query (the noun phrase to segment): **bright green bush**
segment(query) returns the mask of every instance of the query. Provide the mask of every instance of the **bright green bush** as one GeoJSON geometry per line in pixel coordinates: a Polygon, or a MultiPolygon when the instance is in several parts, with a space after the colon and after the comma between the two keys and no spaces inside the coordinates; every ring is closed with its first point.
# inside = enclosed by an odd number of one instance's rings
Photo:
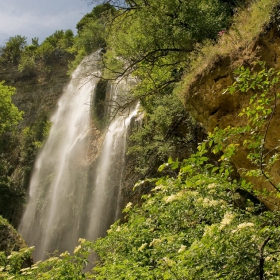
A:
{"type": "Polygon", "coordinates": [[[196,145],[194,131],[196,126],[195,123],[185,110],[182,103],[175,94],[171,94],[162,96],[158,95],[151,96],[148,101],[143,105],[144,111],[142,119],[138,125],[134,129],[129,141],[128,146],[129,147],[128,154],[134,159],[133,164],[138,172],[143,175],[156,172],[157,166],[166,161],[171,155],[176,157],[179,154],[190,155],[194,150],[196,145]]]}
{"type": "Polygon", "coordinates": [[[8,132],[13,130],[22,118],[23,113],[19,111],[12,101],[12,97],[15,93],[15,88],[8,86],[4,85],[4,81],[0,82],[0,135],[5,132],[8,132]]]}
{"type": "Polygon", "coordinates": [[[7,63],[16,64],[18,63],[22,52],[27,44],[27,38],[23,36],[17,35],[18,36],[10,37],[9,39],[5,46],[1,48],[0,53],[1,57],[0,58],[0,62],[3,63],[7,63]]]}

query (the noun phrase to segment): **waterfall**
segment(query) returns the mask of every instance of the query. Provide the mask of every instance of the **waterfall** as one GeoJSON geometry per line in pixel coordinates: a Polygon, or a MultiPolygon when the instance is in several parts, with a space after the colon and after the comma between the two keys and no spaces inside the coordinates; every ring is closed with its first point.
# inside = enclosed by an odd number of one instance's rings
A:
{"type": "MultiPolygon", "coordinates": [[[[91,212],[94,218],[94,222],[91,222],[88,227],[88,235],[93,235],[96,237],[100,237],[109,226],[120,216],[121,194],[120,195],[123,176],[123,171],[125,164],[126,141],[128,128],[133,117],[137,114],[139,105],[139,104],[132,108],[128,108],[113,120],[109,126],[104,140],[96,171],[97,175],[94,182],[95,187],[91,202],[91,212]]],[[[116,101],[120,105],[122,97],[122,94],[132,82],[123,80],[111,86],[110,94],[111,98],[111,104],[109,114],[114,114],[113,105],[116,101]]]]}
{"type": "MultiPolygon", "coordinates": [[[[19,227],[19,231],[29,246],[35,246],[34,259],[36,261],[46,258],[46,254],[57,250],[61,252],[67,251],[72,252],[77,243],[79,237],[93,240],[103,235],[111,224],[120,216],[122,174],[125,162],[126,139],[127,129],[131,119],[137,112],[137,108],[129,108],[125,115],[120,115],[113,119],[106,132],[100,151],[96,149],[100,142],[100,137],[96,137],[97,128],[93,128],[90,106],[98,79],[94,77],[99,74],[98,63],[98,54],[96,53],[85,59],[73,73],[72,78],[58,102],[58,107],[51,119],[52,125],[49,136],[36,160],[30,183],[28,203],[19,227]],[[92,160],[95,164],[89,164],[92,160]]],[[[129,83],[128,81],[122,81],[111,86],[110,94],[113,100],[117,100],[129,83]]]]}

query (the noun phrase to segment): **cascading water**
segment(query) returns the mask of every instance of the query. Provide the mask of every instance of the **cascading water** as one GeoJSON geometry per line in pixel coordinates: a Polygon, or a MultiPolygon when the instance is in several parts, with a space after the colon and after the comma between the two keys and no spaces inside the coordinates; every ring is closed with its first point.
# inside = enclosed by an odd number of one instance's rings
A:
{"type": "MultiPolygon", "coordinates": [[[[94,218],[95,216],[94,222],[90,223],[88,227],[87,236],[93,236],[97,237],[102,235],[115,220],[120,216],[121,194],[120,194],[123,177],[123,171],[125,164],[126,141],[128,128],[133,117],[137,114],[139,105],[137,105],[133,108],[127,108],[127,110],[120,115],[113,119],[109,127],[104,140],[96,172],[94,195],[92,196],[91,207],[92,208],[91,212],[94,218]]],[[[111,103],[120,103],[121,96],[124,92],[130,82],[123,80],[116,84],[111,85],[110,96],[111,103]]],[[[109,115],[115,112],[109,104],[109,105],[109,115]]]]}
{"type": "MultiPolygon", "coordinates": [[[[28,203],[20,225],[19,230],[29,246],[35,246],[34,261],[46,259],[46,253],[51,253],[55,250],[62,252],[66,250],[71,252],[77,244],[78,238],[96,239],[104,234],[110,225],[119,217],[120,209],[120,190],[125,159],[126,139],[127,128],[131,119],[137,112],[137,107],[125,116],[118,116],[111,123],[105,136],[102,147],[95,165],[86,164],[91,148],[92,137],[90,103],[98,79],[94,78],[98,72],[98,54],[94,54],[83,61],[73,74],[70,82],[59,101],[57,112],[51,117],[52,127],[48,138],[36,161],[30,184],[28,203]]],[[[127,82],[123,81],[116,85],[111,85],[112,98],[117,99],[127,82]]]]}

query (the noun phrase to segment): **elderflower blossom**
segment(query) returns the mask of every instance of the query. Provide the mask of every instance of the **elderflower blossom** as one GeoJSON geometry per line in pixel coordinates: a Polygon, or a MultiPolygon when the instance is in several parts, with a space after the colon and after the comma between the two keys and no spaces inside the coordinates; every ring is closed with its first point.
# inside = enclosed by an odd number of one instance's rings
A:
{"type": "Polygon", "coordinates": [[[203,236],[207,236],[207,235],[211,236],[212,234],[212,226],[205,225],[204,230],[203,236]]]}
{"type": "MultiPolygon", "coordinates": [[[[28,268],[24,268],[19,271],[22,272],[23,272],[31,270],[30,269],[30,267],[26,267],[28,268]]],[[[3,269],[4,269],[4,268],[3,267],[3,269]]]]}
{"type": "Polygon", "coordinates": [[[162,259],[166,265],[170,267],[174,265],[176,263],[174,261],[166,257],[165,257],[162,259]]]}
{"type": "Polygon", "coordinates": [[[167,203],[169,203],[175,200],[181,200],[184,196],[185,192],[183,191],[179,191],[178,193],[174,194],[173,194],[169,196],[164,197],[163,200],[167,203]]]}
{"type": "MultiPolygon", "coordinates": [[[[233,232],[230,233],[234,233],[238,231],[239,230],[243,229],[247,227],[251,227],[255,226],[253,223],[249,222],[245,223],[247,222],[243,223],[242,223],[237,226],[237,229],[231,231],[233,232]]],[[[256,237],[254,234],[252,237],[252,240],[255,240],[256,238],[256,237]]]]}
{"type": "Polygon", "coordinates": [[[154,246],[155,248],[158,244],[162,243],[162,240],[160,239],[154,239],[150,242],[149,247],[150,247],[154,246]]]}
{"type": "Polygon", "coordinates": [[[185,245],[181,245],[180,250],[179,248],[178,253],[181,253],[186,250],[186,246],[185,245]]]}
{"type": "Polygon", "coordinates": [[[254,223],[248,222],[246,223],[242,223],[238,225],[238,229],[242,229],[247,227],[251,227],[255,226],[254,223]]]}
{"type": "Polygon", "coordinates": [[[165,187],[163,185],[159,185],[157,186],[152,190],[154,191],[163,189],[165,187]]]}
{"type": "Polygon", "coordinates": [[[81,243],[82,244],[86,242],[86,239],[84,238],[80,238],[78,239],[79,243],[81,243]]]}
{"type": "Polygon", "coordinates": [[[177,197],[181,199],[182,198],[184,197],[185,191],[181,190],[183,191],[179,191],[177,194],[177,197]]]}
{"type": "Polygon", "coordinates": [[[252,241],[256,241],[257,239],[257,237],[254,233],[252,236],[251,234],[251,239],[252,241]]]}
{"type": "Polygon", "coordinates": [[[266,263],[267,262],[272,260],[272,257],[271,256],[267,256],[265,259],[266,263]]]}
{"type": "Polygon", "coordinates": [[[80,251],[81,247],[81,245],[77,246],[74,250],[74,254],[75,254],[80,251]]]}
{"type": "Polygon", "coordinates": [[[209,188],[207,189],[212,189],[216,187],[216,183],[212,183],[207,186],[209,188]]]}
{"type": "MultiPolygon", "coordinates": [[[[65,257],[69,255],[70,255],[68,251],[64,251],[66,252],[60,254],[60,257],[65,257]]],[[[37,263],[36,262],[36,264],[37,264],[37,263]]]]}
{"type": "Polygon", "coordinates": [[[138,251],[142,252],[148,244],[149,243],[145,243],[141,245],[138,249],[138,251]]]}
{"type": "Polygon", "coordinates": [[[230,224],[234,218],[234,215],[231,213],[226,212],[222,221],[221,220],[221,224],[219,228],[220,230],[224,228],[225,226],[230,224]]]}
{"type": "Polygon", "coordinates": [[[128,209],[129,209],[133,206],[132,202],[128,202],[125,208],[128,209]]]}
{"type": "Polygon", "coordinates": [[[217,206],[219,203],[219,201],[215,200],[211,200],[208,198],[204,198],[202,202],[203,205],[202,206],[206,208],[209,207],[213,206],[217,206]]]}
{"type": "Polygon", "coordinates": [[[177,195],[171,194],[173,195],[164,198],[164,201],[167,203],[169,203],[177,199],[177,195]]]}

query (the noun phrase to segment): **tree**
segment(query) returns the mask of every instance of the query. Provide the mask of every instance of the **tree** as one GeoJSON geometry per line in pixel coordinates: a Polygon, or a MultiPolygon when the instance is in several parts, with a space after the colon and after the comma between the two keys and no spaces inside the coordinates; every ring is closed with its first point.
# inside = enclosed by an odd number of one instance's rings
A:
{"type": "Polygon", "coordinates": [[[75,37],[74,44],[71,50],[75,55],[75,59],[70,65],[70,71],[74,70],[86,55],[88,55],[95,51],[99,49],[105,48],[106,44],[105,36],[107,25],[111,18],[115,12],[115,8],[108,3],[106,3],[99,5],[95,6],[91,12],[87,14],[77,23],[76,27],[78,31],[78,35],[75,37]]]}
{"type": "Polygon", "coordinates": [[[32,38],[32,44],[24,47],[23,51],[21,53],[20,59],[18,62],[18,70],[25,75],[32,76],[39,76],[39,79],[47,75],[50,71],[49,63],[57,62],[57,59],[65,58],[69,58],[70,50],[73,45],[74,41],[74,35],[72,30],[68,29],[69,30],[58,30],[44,40],[40,46],[38,43],[38,38],[32,38]]]}
{"type": "Polygon", "coordinates": [[[203,1],[184,1],[178,0],[174,1],[162,0],[164,1],[152,0],[137,0],[135,1],[126,1],[127,6],[119,9],[117,14],[111,21],[107,30],[107,53],[105,56],[105,65],[113,72],[117,75],[128,75],[132,73],[140,79],[151,79],[150,83],[154,82],[154,88],[159,88],[167,83],[167,81],[178,81],[182,73],[182,69],[186,68],[189,53],[194,50],[196,44],[206,39],[215,39],[219,31],[228,27],[229,21],[229,6],[217,0],[203,1]],[[116,58],[122,58],[122,63],[116,63],[116,58]],[[165,79],[161,76],[167,76],[165,79]]]}
{"type": "Polygon", "coordinates": [[[1,48],[0,52],[1,56],[1,57],[0,61],[3,63],[9,63],[16,64],[18,63],[22,52],[27,44],[27,38],[23,36],[17,35],[18,36],[10,37],[9,39],[5,46],[1,48]]]}
{"type": "Polygon", "coordinates": [[[10,219],[14,218],[15,213],[18,209],[18,205],[21,205],[23,202],[24,195],[22,191],[16,190],[9,175],[12,168],[11,164],[5,155],[13,144],[14,140],[12,135],[16,128],[18,123],[22,118],[23,113],[19,111],[17,107],[13,104],[12,100],[12,96],[15,92],[15,88],[8,86],[4,85],[3,80],[0,84],[0,206],[0,215],[2,215],[6,218],[10,219]]]}
{"type": "Polygon", "coordinates": [[[6,132],[12,131],[16,126],[18,123],[22,118],[23,113],[19,111],[17,107],[13,104],[12,99],[12,95],[15,94],[15,88],[9,86],[5,86],[3,81],[1,82],[0,83],[0,135],[6,132]]]}
{"type": "Polygon", "coordinates": [[[113,13],[115,12],[115,8],[110,4],[109,3],[105,3],[100,5],[95,6],[91,12],[86,14],[77,24],[76,27],[79,35],[80,35],[83,29],[87,27],[89,23],[93,21],[97,21],[102,18],[103,18],[109,14],[107,13],[113,13]]]}

